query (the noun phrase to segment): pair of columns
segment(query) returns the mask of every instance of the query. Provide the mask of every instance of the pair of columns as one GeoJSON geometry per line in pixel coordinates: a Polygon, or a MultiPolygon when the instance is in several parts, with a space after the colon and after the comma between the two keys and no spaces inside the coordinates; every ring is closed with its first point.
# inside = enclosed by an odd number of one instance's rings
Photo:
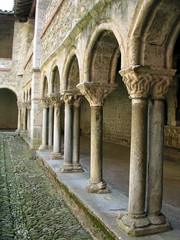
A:
{"type": "Polygon", "coordinates": [[[17,128],[16,132],[19,133],[20,133],[21,129],[21,121],[22,107],[22,103],[18,101],[17,100],[18,113],[18,117],[17,128]]]}
{"type": "Polygon", "coordinates": [[[80,150],[80,106],[82,99],[82,95],[74,93],[70,91],[65,91],[63,95],[63,99],[65,104],[65,120],[64,141],[64,162],[63,164],[60,168],[60,172],[82,172],[83,170],[79,162],[80,150]]]}
{"type": "MultiPolygon", "coordinates": [[[[75,172],[84,171],[79,163],[80,136],[80,104],[83,96],[66,91],[63,96],[63,98],[56,94],[52,94],[48,95],[48,98],[42,99],[43,109],[43,116],[42,139],[42,145],[40,146],[40,150],[44,150],[47,149],[47,119],[48,117],[47,110],[49,107],[49,135],[52,136],[53,123],[52,121],[53,117],[52,115],[53,109],[52,111],[54,105],[54,139],[53,144],[52,159],[62,159],[61,146],[61,126],[60,119],[61,121],[60,112],[60,108],[63,100],[65,103],[65,122],[64,145],[64,162],[60,169],[61,172],[75,172]],[[49,99],[51,104],[49,106],[49,99]]],[[[52,140],[50,136],[49,139],[49,146],[51,146],[52,140]]]]}
{"type": "Polygon", "coordinates": [[[53,94],[46,98],[41,99],[41,103],[43,107],[43,114],[42,133],[42,144],[39,149],[41,151],[48,149],[53,149],[52,156],[53,159],[60,159],[62,158],[61,149],[61,134],[60,109],[61,103],[60,96],[53,94]],[[48,121],[49,119],[49,128],[47,128],[48,121]],[[48,108],[49,110],[49,116],[48,113],[48,108]],[[54,118],[53,116],[54,113],[54,118]]]}
{"type": "Polygon", "coordinates": [[[24,102],[22,103],[18,102],[18,131],[20,131],[21,125],[20,127],[21,123],[21,115],[22,113],[23,123],[23,132],[29,131],[28,135],[29,133],[30,135],[31,119],[31,102],[24,102]]]}
{"type": "Polygon", "coordinates": [[[166,218],[161,212],[162,204],[163,182],[163,157],[164,109],[164,102],[171,82],[175,73],[175,70],[154,70],[147,67],[135,66],[135,67],[120,71],[129,94],[132,100],[132,115],[131,138],[130,165],[129,192],[129,196],[128,213],[124,214],[120,214],[118,221],[118,226],[131,235],[138,236],[160,232],[168,230],[171,228],[169,221],[166,218]],[[152,104],[150,111],[148,111],[148,98],[152,104]]]}

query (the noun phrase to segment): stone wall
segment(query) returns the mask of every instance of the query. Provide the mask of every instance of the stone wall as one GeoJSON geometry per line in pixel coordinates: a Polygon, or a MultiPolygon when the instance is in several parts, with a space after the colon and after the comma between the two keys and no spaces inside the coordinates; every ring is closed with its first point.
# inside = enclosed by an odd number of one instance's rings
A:
{"type": "MultiPolygon", "coordinates": [[[[121,76],[116,76],[116,82],[118,82],[118,87],[106,100],[104,105],[103,114],[103,137],[104,141],[115,143],[123,145],[128,146],[130,145],[131,129],[131,100],[129,99],[127,91],[125,86],[120,77],[121,76]]],[[[83,135],[90,136],[90,118],[91,120],[90,108],[89,103],[85,100],[84,100],[81,105],[81,134],[83,135]]]]}
{"type": "Polygon", "coordinates": [[[10,21],[0,21],[0,52],[0,58],[12,58],[12,48],[13,38],[14,22],[10,21]]]}
{"type": "Polygon", "coordinates": [[[164,131],[164,146],[176,148],[180,149],[180,125],[179,127],[175,126],[170,126],[166,125],[164,131]]]}
{"type": "Polygon", "coordinates": [[[131,100],[129,99],[127,91],[125,86],[119,76],[118,83],[118,88],[106,99],[104,107],[104,130],[103,128],[104,134],[104,140],[110,142],[117,143],[122,145],[129,146],[130,145],[131,127],[131,100]]]}

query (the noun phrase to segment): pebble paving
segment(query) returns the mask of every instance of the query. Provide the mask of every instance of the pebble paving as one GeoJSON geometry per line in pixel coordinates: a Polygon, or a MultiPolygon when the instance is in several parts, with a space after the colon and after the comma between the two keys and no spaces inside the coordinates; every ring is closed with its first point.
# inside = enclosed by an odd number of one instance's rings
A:
{"type": "Polygon", "coordinates": [[[54,240],[52,239],[65,240],[71,239],[74,240],[88,240],[92,239],[89,234],[85,231],[67,207],[61,196],[45,174],[43,170],[33,158],[30,151],[27,146],[19,136],[15,135],[0,133],[0,240],[9,240],[13,239],[20,240],[54,240]]]}

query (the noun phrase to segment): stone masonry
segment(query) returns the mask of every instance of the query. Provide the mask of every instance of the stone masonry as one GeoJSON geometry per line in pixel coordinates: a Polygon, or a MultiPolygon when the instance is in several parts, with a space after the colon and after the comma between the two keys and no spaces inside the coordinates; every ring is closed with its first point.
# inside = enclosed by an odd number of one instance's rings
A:
{"type": "Polygon", "coordinates": [[[81,226],[69,210],[54,186],[49,180],[49,179],[33,157],[27,146],[17,135],[5,134],[0,133],[0,183],[1,181],[0,190],[0,210],[1,214],[0,219],[0,239],[4,240],[17,239],[27,240],[48,239],[59,239],[63,240],[72,239],[76,240],[81,239],[87,240],[92,238],[83,230],[81,226]]]}

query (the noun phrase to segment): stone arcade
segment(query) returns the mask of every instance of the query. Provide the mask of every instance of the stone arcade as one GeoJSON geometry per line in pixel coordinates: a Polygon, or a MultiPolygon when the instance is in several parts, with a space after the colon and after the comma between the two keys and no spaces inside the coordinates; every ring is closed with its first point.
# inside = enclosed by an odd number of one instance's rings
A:
{"type": "Polygon", "coordinates": [[[129,199],[127,212],[122,211],[117,218],[117,228],[133,236],[140,236],[160,233],[171,229],[171,225],[166,216],[162,214],[163,188],[163,157],[164,147],[168,147],[167,155],[173,158],[173,153],[179,154],[180,146],[180,31],[180,1],[174,0],[95,0],[91,1],[83,0],[15,0],[14,7],[14,12],[0,12],[0,28],[3,33],[0,39],[0,103],[1,107],[0,128],[17,128],[17,132],[26,139],[32,149],[36,149],[40,152],[50,152],[51,159],[64,161],[58,171],[62,174],[71,173],[75,174],[84,172],[80,159],[80,136],[90,136],[90,178],[87,182],[84,190],[89,194],[109,194],[111,190],[104,179],[103,172],[103,141],[119,144],[130,148],[129,185],[129,199]],[[9,112],[13,113],[14,118],[10,116],[2,106],[10,100],[15,104],[9,112]]]}

